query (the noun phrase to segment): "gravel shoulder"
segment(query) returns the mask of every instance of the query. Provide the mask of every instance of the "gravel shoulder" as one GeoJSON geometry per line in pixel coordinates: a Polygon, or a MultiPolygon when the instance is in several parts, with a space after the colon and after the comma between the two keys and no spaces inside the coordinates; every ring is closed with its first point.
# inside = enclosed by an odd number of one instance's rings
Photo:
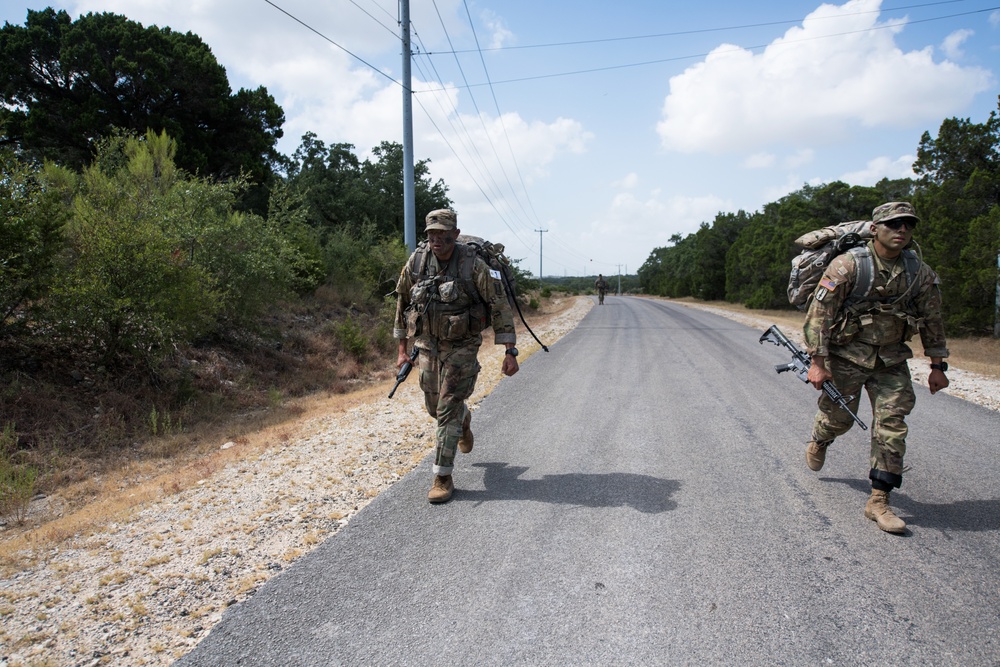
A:
{"type": "MultiPolygon", "coordinates": [[[[40,540],[0,566],[0,667],[36,665],[168,665],[189,650],[212,629],[228,606],[248,598],[264,583],[342,528],[366,504],[418,464],[434,448],[434,422],[427,414],[414,376],[399,388],[392,400],[385,398],[394,381],[337,400],[329,411],[313,409],[300,420],[262,434],[261,442],[220,442],[217,454],[200,462],[200,473],[188,488],[177,488],[176,474],[142,490],[123,489],[123,493],[151,493],[151,500],[92,531],[55,540],[40,540]]],[[[533,331],[549,346],[574,328],[595,303],[586,296],[552,300],[552,315],[530,320],[533,331]]],[[[470,404],[473,410],[501,379],[501,355],[488,336],[479,356],[482,370],[470,404]]],[[[33,503],[27,522],[39,534],[59,517],[58,497],[33,503]]],[[[525,331],[518,339],[522,362],[541,348],[525,331]]]]}
{"type": "MultiPolygon", "coordinates": [[[[346,525],[354,514],[419,463],[433,447],[434,423],[424,412],[422,396],[413,377],[390,400],[385,399],[392,382],[362,390],[334,409],[311,411],[298,421],[262,435],[263,444],[220,443],[218,455],[202,462],[201,475],[188,488],[172,488],[165,480],[147,503],[85,535],[71,535],[60,541],[40,541],[0,568],[0,667],[27,665],[167,665],[188,651],[216,625],[227,607],[250,597],[261,585],[346,525]]],[[[538,322],[532,319],[532,328],[549,346],[574,328],[596,302],[590,297],[570,297],[555,305],[556,313],[538,322]]],[[[953,368],[947,393],[1000,411],[1000,382],[953,368]]],[[[485,343],[479,356],[483,369],[471,404],[474,410],[502,378],[497,347],[485,343]]],[[[764,331],[773,322],[707,306],[683,302],[684,306],[706,309],[764,331]]],[[[55,498],[33,506],[33,523],[58,513],[55,498]]],[[[519,346],[524,359],[541,349],[524,331],[519,346]]],[[[916,382],[926,382],[926,362],[910,365],[916,382]]],[[[784,331],[795,339],[798,331],[784,331]]]]}

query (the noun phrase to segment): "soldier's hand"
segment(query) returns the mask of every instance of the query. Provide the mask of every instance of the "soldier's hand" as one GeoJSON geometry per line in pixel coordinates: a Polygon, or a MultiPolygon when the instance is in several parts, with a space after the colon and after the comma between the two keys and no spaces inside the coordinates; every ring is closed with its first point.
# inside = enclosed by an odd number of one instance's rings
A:
{"type": "Polygon", "coordinates": [[[502,366],[502,371],[505,376],[511,376],[520,370],[516,357],[510,354],[504,354],[504,360],[502,366]]]}
{"type": "Polygon", "coordinates": [[[397,359],[397,370],[401,369],[404,364],[409,361],[409,356],[403,348],[398,354],[397,359]]]}
{"type": "Polygon", "coordinates": [[[825,367],[825,359],[820,357],[814,357],[807,374],[807,379],[817,390],[821,390],[824,382],[833,379],[832,373],[825,367]]]}
{"type": "Polygon", "coordinates": [[[928,378],[928,384],[931,394],[935,393],[939,390],[943,389],[949,386],[950,382],[943,372],[937,369],[932,369],[928,378]]]}

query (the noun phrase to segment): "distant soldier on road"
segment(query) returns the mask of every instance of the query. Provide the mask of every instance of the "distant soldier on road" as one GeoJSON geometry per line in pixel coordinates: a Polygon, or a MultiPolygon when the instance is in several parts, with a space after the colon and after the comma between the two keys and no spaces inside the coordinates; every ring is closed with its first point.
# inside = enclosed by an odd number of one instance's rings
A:
{"type": "Polygon", "coordinates": [[[602,274],[599,274],[597,279],[594,284],[598,292],[599,300],[599,305],[603,305],[604,301],[605,295],[608,289],[608,282],[604,279],[602,274]]]}
{"type": "Polygon", "coordinates": [[[489,325],[494,331],[494,343],[505,346],[502,372],[509,377],[518,371],[516,336],[512,312],[499,273],[492,270],[471,246],[458,243],[457,213],[449,209],[439,209],[426,214],[427,241],[420,244],[404,266],[396,286],[397,304],[393,335],[398,341],[397,369],[409,360],[407,350],[409,339],[418,350],[419,386],[424,393],[426,410],[437,422],[434,480],[428,496],[430,503],[443,503],[452,497],[454,486],[452,478],[456,448],[467,454],[473,449],[474,438],[471,429],[471,413],[465,402],[473,393],[480,368],[477,358],[482,341],[481,332],[489,325]]]}
{"type": "MultiPolygon", "coordinates": [[[[865,516],[875,522],[882,531],[903,534],[906,524],[889,508],[889,493],[901,485],[908,428],[904,419],[914,408],[915,396],[907,362],[914,354],[906,344],[918,331],[925,351],[931,362],[928,383],[931,394],[947,386],[947,350],[941,310],[941,296],[938,275],[909,248],[918,219],[913,207],[907,202],[891,202],[875,207],[872,217],[873,240],[838,256],[829,264],[810,302],[804,326],[805,343],[812,360],[807,379],[818,389],[828,379],[845,395],[854,395],[850,410],[857,412],[862,387],[867,390],[873,407],[869,478],[873,489],[865,508],[865,516]],[[851,294],[862,271],[872,281],[866,295],[851,294]]],[[[823,467],[828,447],[854,424],[852,416],[835,405],[824,392],[820,398],[811,441],[807,444],[806,457],[808,467],[817,472],[823,467]]]]}

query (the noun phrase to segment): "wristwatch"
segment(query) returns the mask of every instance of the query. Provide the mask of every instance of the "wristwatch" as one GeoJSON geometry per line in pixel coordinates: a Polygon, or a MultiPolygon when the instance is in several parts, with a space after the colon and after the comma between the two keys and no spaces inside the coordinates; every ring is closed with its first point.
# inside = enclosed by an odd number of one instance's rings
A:
{"type": "Polygon", "coordinates": [[[939,370],[943,372],[947,371],[949,366],[947,362],[942,361],[941,363],[931,363],[930,368],[935,370],[939,370]]]}
{"type": "Polygon", "coordinates": [[[513,355],[516,359],[519,353],[516,347],[511,347],[505,351],[505,354],[513,355]]]}

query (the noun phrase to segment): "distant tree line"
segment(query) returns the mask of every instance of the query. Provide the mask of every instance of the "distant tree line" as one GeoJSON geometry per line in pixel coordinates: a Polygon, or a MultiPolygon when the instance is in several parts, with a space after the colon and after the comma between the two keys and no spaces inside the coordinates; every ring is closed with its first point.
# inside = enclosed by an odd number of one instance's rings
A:
{"type": "Polygon", "coordinates": [[[944,120],[934,138],[927,131],[921,137],[913,169],[917,179],[883,180],[872,187],[850,186],[840,181],[820,186],[807,185],[756,212],[719,213],[711,224],[704,222],[696,233],[672,236],[670,246],[654,249],[638,272],[640,284],[646,293],[672,297],[690,296],[745,304],[748,308],[789,308],[786,291],[791,259],[799,252],[793,241],[809,230],[845,221],[869,219],[873,208],[884,201],[912,201],[921,219],[914,236],[926,260],[941,276],[947,327],[955,333],[989,335],[993,331],[1000,246],[1000,116],[995,110],[983,124],[955,118],[944,120]]]}

